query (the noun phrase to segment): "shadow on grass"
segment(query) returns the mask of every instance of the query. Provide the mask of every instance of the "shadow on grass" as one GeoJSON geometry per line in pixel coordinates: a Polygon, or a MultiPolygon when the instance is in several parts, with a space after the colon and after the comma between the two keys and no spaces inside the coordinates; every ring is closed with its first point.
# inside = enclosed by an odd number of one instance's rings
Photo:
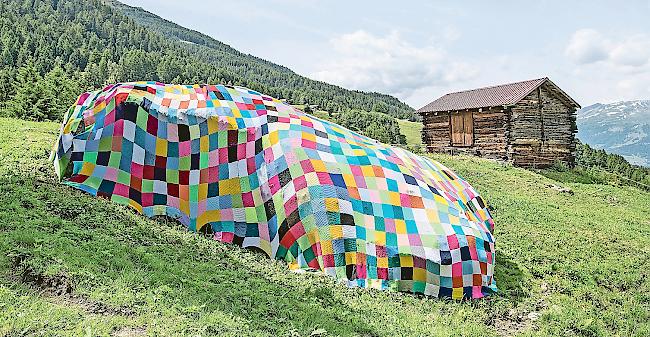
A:
{"type": "Polygon", "coordinates": [[[508,255],[502,252],[498,251],[496,255],[495,275],[500,295],[509,300],[517,303],[530,296],[530,288],[529,279],[519,265],[508,255]]]}

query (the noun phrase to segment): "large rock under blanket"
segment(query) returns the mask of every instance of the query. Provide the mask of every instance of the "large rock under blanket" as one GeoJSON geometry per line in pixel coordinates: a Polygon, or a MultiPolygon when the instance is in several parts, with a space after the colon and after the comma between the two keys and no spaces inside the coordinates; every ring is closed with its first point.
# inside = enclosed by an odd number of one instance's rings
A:
{"type": "Polygon", "coordinates": [[[320,270],[343,281],[349,286],[397,290],[451,298],[478,298],[495,292],[493,221],[483,200],[469,184],[443,165],[399,148],[382,144],[332,123],[308,115],[276,99],[245,88],[217,85],[168,85],[152,82],[139,82],[108,86],[101,91],[84,93],[66,115],[53,155],[56,171],[65,184],[131,207],[148,216],[165,215],[177,218],[191,230],[207,233],[217,240],[259,249],[274,258],[284,260],[299,268],[320,270]]]}

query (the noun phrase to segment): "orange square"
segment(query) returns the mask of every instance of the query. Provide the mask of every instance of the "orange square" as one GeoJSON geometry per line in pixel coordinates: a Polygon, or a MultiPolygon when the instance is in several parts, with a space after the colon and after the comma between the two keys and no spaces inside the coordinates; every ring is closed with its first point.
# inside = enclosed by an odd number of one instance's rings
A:
{"type": "Polygon", "coordinates": [[[410,206],[413,208],[424,208],[423,202],[421,197],[417,196],[410,196],[410,206]]]}
{"type": "Polygon", "coordinates": [[[167,107],[169,107],[171,104],[171,99],[169,98],[163,98],[161,105],[167,107]]]}
{"type": "Polygon", "coordinates": [[[189,106],[189,101],[181,101],[179,107],[181,109],[187,109],[189,106]]]}

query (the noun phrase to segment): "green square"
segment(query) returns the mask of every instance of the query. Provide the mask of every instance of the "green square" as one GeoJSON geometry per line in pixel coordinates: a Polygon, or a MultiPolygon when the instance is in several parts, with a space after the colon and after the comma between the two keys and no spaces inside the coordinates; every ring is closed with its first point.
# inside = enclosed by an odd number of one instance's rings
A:
{"type": "Polygon", "coordinates": [[[191,139],[199,139],[200,137],[200,128],[198,124],[194,124],[196,125],[189,125],[190,140],[191,139]]]}
{"type": "Polygon", "coordinates": [[[179,170],[190,170],[191,166],[191,157],[189,156],[183,156],[179,158],[179,170]]]}
{"type": "Polygon", "coordinates": [[[89,152],[84,152],[83,159],[84,162],[95,163],[97,162],[97,152],[91,151],[87,151],[89,152]]]}
{"type": "Polygon", "coordinates": [[[118,204],[127,205],[129,204],[129,199],[125,197],[116,194],[112,194],[111,197],[111,201],[118,203],[118,204]]]}
{"type": "Polygon", "coordinates": [[[178,184],[179,182],[179,174],[177,170],[168,170],[170,169],[166,170],[166,181],[169,183],[178,184]]]}
{"type": "Polygon", "coordinates": [[[153,187],[154,185],[153,180],[145,179],[143,179],[142,182],[142,192],[145,193],[153,193],[153,187]]]}
{"type": "Polygon", "coordinates": [[[252,207],[246,207],[245,210],[246,222],[251,223],[257,223],[258,221],[257,215],[256,208],[252,207]]]}
{"type": "Polygon", "coordinates": [[[117,182],[119,183],[128,186],[130,185],[131,177],[131,175],[124,171],[120,170],[118,171],[117,182]]]}
{"type": "Polygon", "coordinates": [[[122,152],[112,152],[110,155],[108,165],[109,167],[118,168],[120,164],[122,154],[120,153],[122,152]]]}
{"type": "Polygon", "coordinates": [[[137,111],[137,115],[136,124],[139,128],[143,130],[147,130],[147,125],[149,114],[146,110],[139,106],[137,111]]]}
{"type": "Polygon", "coordinates": [[[100,138],[100,140],[98,148],[99,151],[111,151],[112,149],[112,143],[113,137],[109,137],[108,136],[100,138]]]}
{"type": "Polygon", "coordinates": [[[199,186],[194,184],[193,185],[189,185],[189,201],[192,202],[198,202],[198,197],[199,191],[198,193],[199,186]]]}
{"type": "Polygon", "coordinates": [[[96,190],[97,190],[103,179],[98,177],[93,176],[89,176],[85,181],[84,184],[96,190]]]}
{"type": "Polygon", "coordinates": [[[200,162],[199,167],[200,169],[204,169],[209,167],[209,153],[202,152],[200,155],[200,162]]]}
{"type": "Polygon", "coordinates": [[[250,192],[251,190],[250,186],[249,185],[249,179],[241,178],[240,180],[239,178],[241,190],[242,193],[250,192]]]}
{"type": "Polygon", "coordinates": [[[289,171],[291,175],[291,177],[299,177],[305,174],[304,173],[304,172],[301,165],[299,164],[294,164],[289,167],[289,171]]]}

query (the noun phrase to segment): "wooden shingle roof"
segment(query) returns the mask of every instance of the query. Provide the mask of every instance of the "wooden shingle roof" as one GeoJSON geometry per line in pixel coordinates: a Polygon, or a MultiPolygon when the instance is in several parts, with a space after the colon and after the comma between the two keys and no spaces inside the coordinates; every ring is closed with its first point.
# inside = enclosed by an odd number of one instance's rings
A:
{"type": "Polygon", "coordinates": [[[554,92],[558,93],[569,104],[579,108],[579,104],[576,102],[546,77],[543,78],[475,89],[446,94],[416,111],[420,113],[450,111],[513,105],[520,101],[533,91],[543,84],[548,82],[552,87],[554,92]]]}

